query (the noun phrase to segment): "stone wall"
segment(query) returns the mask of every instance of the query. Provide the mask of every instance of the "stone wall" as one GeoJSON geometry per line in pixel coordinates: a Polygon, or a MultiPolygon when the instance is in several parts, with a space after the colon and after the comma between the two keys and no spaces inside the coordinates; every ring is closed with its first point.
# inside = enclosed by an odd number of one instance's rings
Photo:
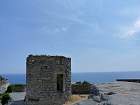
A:
{"type": "Polygon", "coordinates": [[[29,105],[63,105],[71,93],[71,59],[63,56],[45,56],[47,55],[35,56],[31,55],[27,57],[26,68],[26,79],[27,83],[26,96],[26,104],[29,105]],[[63,76],[63,90],[61,91],[58,90],[58,86],[61,84],[58,84],[57,77],[60,74],[64,75],[63,76]]]}

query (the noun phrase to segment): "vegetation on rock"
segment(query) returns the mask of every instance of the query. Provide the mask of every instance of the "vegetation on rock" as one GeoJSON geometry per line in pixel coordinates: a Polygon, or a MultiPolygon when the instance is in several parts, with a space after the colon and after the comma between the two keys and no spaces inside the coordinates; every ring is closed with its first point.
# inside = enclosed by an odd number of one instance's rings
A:
{"type": "Polygon", "coordinates": [[[13,90],[11,85],[9,86],[8,87],[6,91],[6,93],[11,93],[13,90]]]}
{"type": "Polygon", "coordinates": [[[25,91],[25,87],[27,87],[23,84],[13,84],[15,85],[11,84],[13,85],[9,85],[7,89],[6,93],[17,92],[21,92],[25,91]]]}
{"type": "Polygon", "coordinates": [[[7,93],[6,93],[2,95],[1,104],[3,105],[7,104],[10,99],[10,95],[7,93]]]}
{"type": "Polygon", "coordinates": [[[9,85],[6,91],[4,92],[6,93],[0,94],[1,105],[2,104],[3,105],[7,104],[10,99],[11,99],[9,93],[16,92],[21,92],[25,91],[25,85],[21,84],[16,84],[12,85],[9,85]]]}
{"type": "Polygon", "coordinates": [[[90,94],[92,84],[88,83],[90,82],[85,81],[83,82],[77,82],[74,84],[72,84],[72,94],[90,94]]]}

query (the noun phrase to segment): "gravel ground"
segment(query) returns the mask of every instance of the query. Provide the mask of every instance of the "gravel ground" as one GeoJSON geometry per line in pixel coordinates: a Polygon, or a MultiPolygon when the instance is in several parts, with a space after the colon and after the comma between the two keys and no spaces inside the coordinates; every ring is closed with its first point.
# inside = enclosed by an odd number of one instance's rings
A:
{"type": "Polygon", "coordinates": [[[25,92],[13,92],[15,93],[10,93],[10,97],[12,98],[11,103],[10,101],[8,105],[25,105],[23,99],[24,101],[25,96],[25,92]]]}
{"type": "Polygon", "coordinates": [[[136,83],[124,82],[112,82],[114,83],[109,83],[97,85],[97,86],[100,90],[102,93],[106,93],[106,94],[110,92],[115,93],[111,95],[108,95],[108,99],[105,103],[107,104],[102,104],[105,102],[99,102],[101,103],[93,101],[93,99],[89,99],[84,101],[79,102],[79,103],[73,105],[140,105],[140,83],[136,83]]]}
{"type": "Polygon", "coordinates": [[[99,104],[91,99],[87,99],[89,100],[85,100],[75,104],[73,105],[97,105],[99,104]]]}

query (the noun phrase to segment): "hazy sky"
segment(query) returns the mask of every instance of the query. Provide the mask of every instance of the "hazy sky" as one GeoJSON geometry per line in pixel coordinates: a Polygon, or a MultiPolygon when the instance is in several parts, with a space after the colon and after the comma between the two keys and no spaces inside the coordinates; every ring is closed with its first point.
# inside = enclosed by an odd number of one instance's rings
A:
{"type": "Polygon", "coordinates": [[[91,72],[114,71],[135,71],[140,70],[140,0],[0,0],[0,73],[25,73],[25,65],[26,57],[30,54],[41,54],[58,55],[62,55],[67,56],[72,58],[72,72],[91,72]]]}

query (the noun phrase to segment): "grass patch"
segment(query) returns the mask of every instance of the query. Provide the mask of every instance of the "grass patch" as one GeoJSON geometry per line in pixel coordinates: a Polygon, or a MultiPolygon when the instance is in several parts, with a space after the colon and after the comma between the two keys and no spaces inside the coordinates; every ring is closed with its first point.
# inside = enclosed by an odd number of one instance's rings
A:
{"type": "Polygon", "coordinates": [[[68,99],[68,101],[63,105],[71,105],[71,104],[82,100],[87,99],[88,95],[71,95],[68,99]]]}

